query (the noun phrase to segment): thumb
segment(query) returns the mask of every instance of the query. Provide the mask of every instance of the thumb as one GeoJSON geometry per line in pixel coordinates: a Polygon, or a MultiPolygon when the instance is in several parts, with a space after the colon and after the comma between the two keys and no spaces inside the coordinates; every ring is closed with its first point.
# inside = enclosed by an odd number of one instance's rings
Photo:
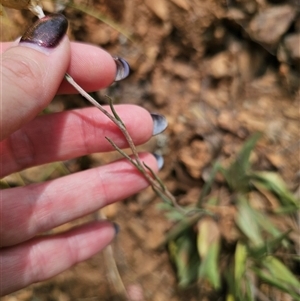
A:
{"type": "Polygon", "coordinates": [[[1,55],[0,70],[0,74],[1,93],[0,98],[1,140],[5,138],[26,123],[35,117],[40,111],[46,107],[53,98],[63,79],[65,73],[69,64],[70,54],[70,47],[68,38],[65,35],[68,25],[67,19],[63,15],[55,14],[40,19],[28,29],[21,39],[18,45],[9,49],[1,55]]]}

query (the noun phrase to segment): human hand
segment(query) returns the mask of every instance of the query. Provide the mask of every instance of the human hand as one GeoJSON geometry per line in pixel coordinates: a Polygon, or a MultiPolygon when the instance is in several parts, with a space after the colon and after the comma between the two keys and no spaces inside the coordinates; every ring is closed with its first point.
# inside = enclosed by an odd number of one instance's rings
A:
{"type": "MultiPolygon", "coordinates": [[[[95,107],[40,116],[36,115],[50,103],[56,93],[74,93],[73,89],[63,79],[66,71],[87,91],[97,90],[109,85],[114,81],[117,71],[115,61],[109,54],[97,47],[76,43],[70,43],[65,34],[67,27],[66,19],[59,14],[40,20],[24,34],[19,44],[14,46],[10,43],[1,44],[1,114],[1,156],[0,173],[2,177],[28,167],[55,161],[65,160],[91,153],[112,150],[111,146],[104,137],[109,137],[121,148],[127,147],[126,141],[118,128],[95,107]]],[[[2,190],[0,200],[0,295],[4,295],[36,282],[50,278],[76,263],[86,259],[98,252],[111,242],[116,233],[114,225],[108,221],[94,222],[61,234],[49,236],[39,234],[70,221],[93,212],[108,204],[125,198],[148,186],[147,181],[126,159],[50,181],[26,186],[2,190]]],[[[151,115],[145,110],[139,107],[130,105],[115,106],[135,144],[141,144],[150,139],[152,135],[161,132],[166,126],[166,120],[160,115],[151,115]]],[[[155,172],[158,168],[158,163],[154,156],[144,152],[140,158],[155,172]]]]}

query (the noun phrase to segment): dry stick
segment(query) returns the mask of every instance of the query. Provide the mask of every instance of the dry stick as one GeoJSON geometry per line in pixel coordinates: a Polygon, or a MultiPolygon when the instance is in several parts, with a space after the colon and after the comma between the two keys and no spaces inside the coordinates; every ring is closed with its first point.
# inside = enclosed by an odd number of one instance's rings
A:
{"type": "Polygon", "coordinates": [[[82,88],[78,85],[70,75],[66,73],[65,78],[82,96],[90,102],[96,107],[106,116],[113,122],[114,122],[121,131],[128,143],[133,153],[134,159],[129,156],[116,145],[112,140],[107,137],[105,137],[111,144],[115,149],[131,162],[144,176],[148,181],[152,187],[154,191],[167,200],[172,203],[175,208],[182,213],[187,213],[184,209],[178,205],[175,198],[167,189],[151,169],[140,160],[137,150],[133,141],[130,135],[127,130],[125,125],[115,111],[111,101],[110,102],[110,106],[113,113],[112,115],[106,110],[92,97],[82,88]]]}

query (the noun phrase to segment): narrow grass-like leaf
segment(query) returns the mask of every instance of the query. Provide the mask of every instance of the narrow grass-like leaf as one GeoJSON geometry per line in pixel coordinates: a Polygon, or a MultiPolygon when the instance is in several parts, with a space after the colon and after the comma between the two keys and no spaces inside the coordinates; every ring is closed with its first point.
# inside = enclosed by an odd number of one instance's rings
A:
{"type": "Polygon", "coordinates": [[[272,236],[275,237],[281,236],[282,233],[278,230],[276,226],[272,223],[268,217],[257,210],[253,209],[252,209],[256,220],[260,226],[261,229],[264,230],[272,236]]]}
{"type": "Polygon", "coordinates": [[[237,220],[238,225],[247,236],[253,240],[255,248],[259,247],[260,248],[265,245],[266,239],[266,235],[270,236],[272,239],[277,238],[282,236],[282,234],[272,222],[267,217],[257,210],[253,209],[243,197],[239,197],[239,203],[238,208],[239,214],[237,220]],[[265,234],[263,237],[263,233],[265,234]]]}
{"type": "Polygon", "coordinates": [[[189,217],[187,216],[174,226],[166,235],[165,239],[165,243],[170,242],[168,241],[174,240],[179,236],[185,231],[190,228],[202,217],[204,213],[202,212],[201,212],[189,217]]]}
{"type": "MultiPolygon", "coordinates": [[[[170,211],[165,214],[168,220],[172,221],[177,222],[183,219],[184,217],[184,215],[179,211],[175,209],[175,210],[170,211]]],[[[173,205],[172,208],[174,208],[173,205]]]]}
{"type": "Polygon", "coordinates": [[[252,243],[255,247],[259,247],[263,245],[264,241],[261,233],[261,229],[259,224],[257,221],[254,210],[252,208],[244,197],[240,196],[239,199],[237,207],[238,209],[238,213],[236,218],[236,222],[241,231],[243,232],[252,243]]]}
{"type": "Polygon", "coordinates": [[[195,240],[195,233],[190,229],[185,231],[178,237],[174,240],[169,243],[169,250],[172,259],[176,267],[179,285],[184,288],[188,286],[197,280],[198,274],[198,268],[200,263],[200,259],[198,254],[196,245],[195,240]]]}
{"type": "Polygon", "coordinates": [[[218,261],[220,249],[220,241],[213,243],[210,247],[209,253],[207,255],[201,262],[199,270],[199,277],[208,280],[212,285],[215,289],[219,289],[221,285],[220,277],[220,273],[218,267],[218,261]]]}
{"type": "Polygon", "coordinates": [[[241,150],[237,158],[227,170],[223,171],[223,174],[229,186],[233,191],[238,192],[247,192],[249,188],[249,181],[248,170],[250,166],[250,160],[249,162],[250,155],[256,143],[261,136],[261,133],[256,133],[246,141],[241,150]]]}
{"type": "Polygon", "coordinates": [[[182,212],[177,210],[177,208],[174,208],[173,204],[170,202],[164,202],[156,205],[156,207],[158,210],[167,211],[167,213],[165,213],[165,216],[170,220],[175,222],[179,222],[180,221],[186,217],[184,213],[182,212]]]}
{"type": "Polygon", "coordinates": [[[246,246],[243,243],[239,242],[238,241],[235,252],[234,273],[234,279],[236,284],[240,283],[243,277],[246,270],[246,262],[248,253],[247,250],[246,246]]]}
{"type": "Polygon", "coordinates": [[[298,280],[293,274],[283,263],[273,256],[268,256],[261,260],[262,269],[258,268],[253,268],[254,271],[262,280],[275,287],[290,294],[296,300],[300,300],[299,290],[300,286],[300,282],[298,280]]]}
{"type": "Polygon", "coordinates": [[[283,263],[273,256],[267,256],[267,257],[264,261],[263,259],[262,265],[267,268],[271,275],[275,277],[280,281],[285,283],[292,289],[299,289],[300,287],[300,283],[290,270],[286,267],[283,263]]]}
{"type": "Polygon", "coordinates": [[[218,226],[214,220],[210,217],[205,217],[199,222],[197,227],[198,231],[197,240],[197,247],[201,260],[199,271],[199,277],[208,280],[216,290],[220,287],[220,273],[218,267],[218,263],[220,248],[220,232],[218,226]]]}
{"type": "Polygon", "coordinates": [[[281,203],[283,207],[287,206],[289,207],[293,205],[295,209],[299,209],[299,199],[298,202],[291,192],[287,189],[286,185],[279,175],[277,173],[271,172],[256,172],[251,174],[251,179],[253,179],[253,185],[258,184],[262,186],[267,190],[271,191],[272,192],[277,196],[281,203]]]}
{"type": "Polygon", "coordinates": [[[156,207],[158,210],[167,211],[174,210],[174,209],[171,203],[163,202],[161,204],[161,202],[157,204],[156,207]]]}
{"type": "Polygon", "coordinates": [[[290,230],[278,236],[273,239],[269,240],[266,241],[265,244],[258,248],[251,248],[251,246],[248,250],[250,254],[253,258],[259,258],[266,255],[267,254],[271,254],[276,251],[274,250],[277,248],[284,243],[282,242],[288,238],[288,234],[292,231],[290,230]]]}
{"type": "Polygon", "coordinates": [[[245,292],[244,296],[242,295],[241,294],[240,301],[254,301],[256,300],[254,290],[253,292],[253,288],[255,284],[249,279],[245,277],[243,280],[244,280],[245,292]]]}

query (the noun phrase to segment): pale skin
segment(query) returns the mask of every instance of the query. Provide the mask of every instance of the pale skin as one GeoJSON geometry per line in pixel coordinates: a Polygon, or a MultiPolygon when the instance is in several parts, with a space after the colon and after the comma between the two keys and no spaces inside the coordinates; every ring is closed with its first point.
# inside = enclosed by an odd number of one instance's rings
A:
{"type": "MultiPolygon", "coordinates": [[[[97,90],[108,86],[113,82],[116,70],[115,63],[109,54],[97,47],[70,42],[65,37],[56,49],[48,54],[44,54],[33,49],[8,43],[1,43],[1,94],[0,98],[1,122],[1,156],[0,169],[1,177],[28,167],[50,162],[65,160],[95,152],[108,151],[113,149],[104,137],[108,136],[120,147],[128,146],[119,129],[96,108],[89,108],[36,117],[51,101],[56,93],[76,93],[63,79],[66,71],[87,91],[97,90]]],[[[42,281],[54,276],[75,264],[92,256],[101,250],[113,240],[115,233],[113,225],[109,222],[94,222],[58,235],[50,236],[35,236],[57,226],[93,212],[109,204],[123,199],[148,186],[147,180],[125,159],[107,165],[73,174],[59,179],[0,191],[0,295],[4,295],[25,287],[32,283],[42,281]]],[[[142,144],[152,137],[153,122],[149,113],[140,107],[129,105],[116,106],[117,112],[123,120],[135,144],[142,144]]],[[[152,170],[157,171],[156,159],[150,153],[142,153],[141,158],[152,170]]]]}

